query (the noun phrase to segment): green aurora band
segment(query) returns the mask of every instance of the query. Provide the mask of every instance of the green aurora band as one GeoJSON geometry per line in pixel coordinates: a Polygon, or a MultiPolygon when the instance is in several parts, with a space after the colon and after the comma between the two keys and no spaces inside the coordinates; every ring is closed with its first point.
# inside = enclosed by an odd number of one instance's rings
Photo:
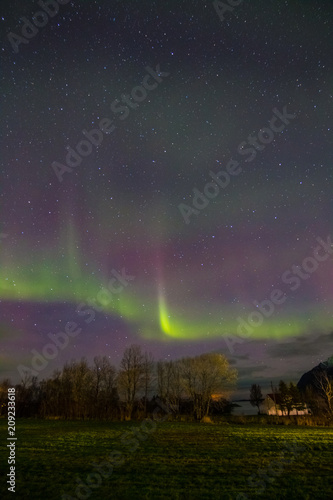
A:
{"type": "MultiPolygon", "coordinates": [[[[233,335],[239,335],[239,317],[247,322],[248,315],[257,309],[249,304],[229,304],[221,300],[221,304],[208,305],[198,299],[193,299],[189,292],[186,306],[180,306],[180,294],[170,292],[176,288],[166,286],[163,277],[163,267],[158,254],[157,259],[157,278],[154,284],[147,285],[142,278],[136,278],[118,294],[109,294],[109,299],[97,302],[97,297],[100,291],[108,288],[108,281],[101,271],[99,276],[84,269],[82,259],[78,250],[78,237],[73,225],[68,225],[62,236],[61,244],[62,254],[59,249],[49,248],[42,256],[37,254],[28,255],[22,250],[15,255],[15,262],[21,262],[20,266],[12,266],[13,257],[1,249],[3,263],[0,273],[0,297],[3,301],[14,302],[59,303],[71,303],[75,312],[76,305],[83,302],[90,305],[94,301],[105,314],[118,317],[131,326],[132,331],[147,339],[164,341],[171,340],[208,340],[233,335]]],[[[296,307],[287,301],[283,306],[277,306],[271,316],[264,319],[258,327],[250,324],[249,333],[242,331],[244,339],[280,339],[304,334],[314,328],[328,330],[332,327],[331,316],[323,306],[306,304],[296,307]]]]}

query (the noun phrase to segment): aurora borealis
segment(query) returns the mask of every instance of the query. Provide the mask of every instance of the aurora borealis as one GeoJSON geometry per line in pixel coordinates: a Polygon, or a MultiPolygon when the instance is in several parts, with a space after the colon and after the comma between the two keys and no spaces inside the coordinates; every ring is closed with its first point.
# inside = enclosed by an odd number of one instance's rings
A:
{"type": "Polygon", "coordinates": [[[333,6],[331,2],[271,1],[244,2],[220,19],[211,2],[127,2],[111,1],[69,2],[15,52],[8,38],[8,32],[22,34],[22,16],[30,20],[40,6],[20,1],[2,3],[2,134],[0,274],[0,376],[18,380],[17,364],[30,364],[31,349],[39,350],[68,322],[76,322],[83,330],[48,366],[49,373],[69,359],[106,354],[116,364],[125,347],[135,342],[158,358],[170,358],[217,350],[226,354],[245,381],[265,377],[270,366],[272,378],[287,371],[291,377],[326,357],[332,344],[333,266],[329,243],[332,236],[332,45],[333,6]],[[280,290],[285,300],[275,304],[273,312],[230,352],[226,339],[236,335],[240,320],[259,310],[257,305],[270,298],[273,290],[280,290]],[[297,266],[310,270],[296,288],[290,279],[299,272],[297,266]],[[229,182],[221,183],[216,195],[216,174],[229,171],[229,182]],[[286,123],[276,118],[285,109],[295,117],[286,123]],[[327,244],[320,249],[321,260],[313,261],[319,238],[327,244]],[[180,206],[192,209],[187,221],[180,206]],[[95,132],[104,127],[103,138],[95,132]]]}

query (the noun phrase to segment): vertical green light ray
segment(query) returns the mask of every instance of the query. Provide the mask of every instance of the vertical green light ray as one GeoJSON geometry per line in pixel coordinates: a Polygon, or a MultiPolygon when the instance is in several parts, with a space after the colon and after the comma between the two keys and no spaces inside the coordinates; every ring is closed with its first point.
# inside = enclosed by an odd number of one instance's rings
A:
{"type": "Polygon", "coordinates": [[[163,291],[159,285],[158,296],[158,301],[159,321],[160,327],[163,332],[168,335],[171,335],[171,328],[167,307],[165,297],[163,291]]]}

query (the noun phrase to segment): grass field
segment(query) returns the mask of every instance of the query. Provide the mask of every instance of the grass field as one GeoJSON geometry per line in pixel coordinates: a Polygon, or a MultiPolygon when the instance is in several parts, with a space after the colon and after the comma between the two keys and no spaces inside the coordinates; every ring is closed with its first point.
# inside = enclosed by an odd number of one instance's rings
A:
{"type": "Polygon", "coordinates": [[[105,422],[17,420],[16,425],[17,446],[16,453],[16,493],[8,492],[6,483],[8,449],[6,445],[7,427],[5,420],[0,420],[1,450],[0,455],[1,470],[0,499],[61,499],[65,493],[70,498],[88,498],[92,500],[181,499],[250,499],[333,499],[333,428],[221,424],[179,423],[159,422],[154,430],[150,424],[144,430],[138,422],[109,423],[105,422]],[[94,469],[93,463],[100,464],[111,457],[114,467],[111,473],[110,461],[100,469],[94,469]],[[77,478],[85,483],[91,481],[90,487],[78,487],[77,478]]]}

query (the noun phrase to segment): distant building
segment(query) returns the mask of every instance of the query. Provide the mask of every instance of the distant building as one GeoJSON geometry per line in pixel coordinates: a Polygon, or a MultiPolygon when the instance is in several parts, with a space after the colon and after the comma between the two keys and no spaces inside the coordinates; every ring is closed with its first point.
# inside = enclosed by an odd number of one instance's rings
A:
{"type": "MultiPolygon", "coordinates": [[[[279,393],[270,393],[272,394],[267,394],[261,406],[261,412],[270,415],[280,415],[278,416],[288,415],[288,411],[282,403],[281,397],[279,393]]],[[[310,410],[306,404],[302,404],[302,408],[296,408],[294,407],[290,410],[289,415],[304,415],[311,414],[310,410]]]]}

